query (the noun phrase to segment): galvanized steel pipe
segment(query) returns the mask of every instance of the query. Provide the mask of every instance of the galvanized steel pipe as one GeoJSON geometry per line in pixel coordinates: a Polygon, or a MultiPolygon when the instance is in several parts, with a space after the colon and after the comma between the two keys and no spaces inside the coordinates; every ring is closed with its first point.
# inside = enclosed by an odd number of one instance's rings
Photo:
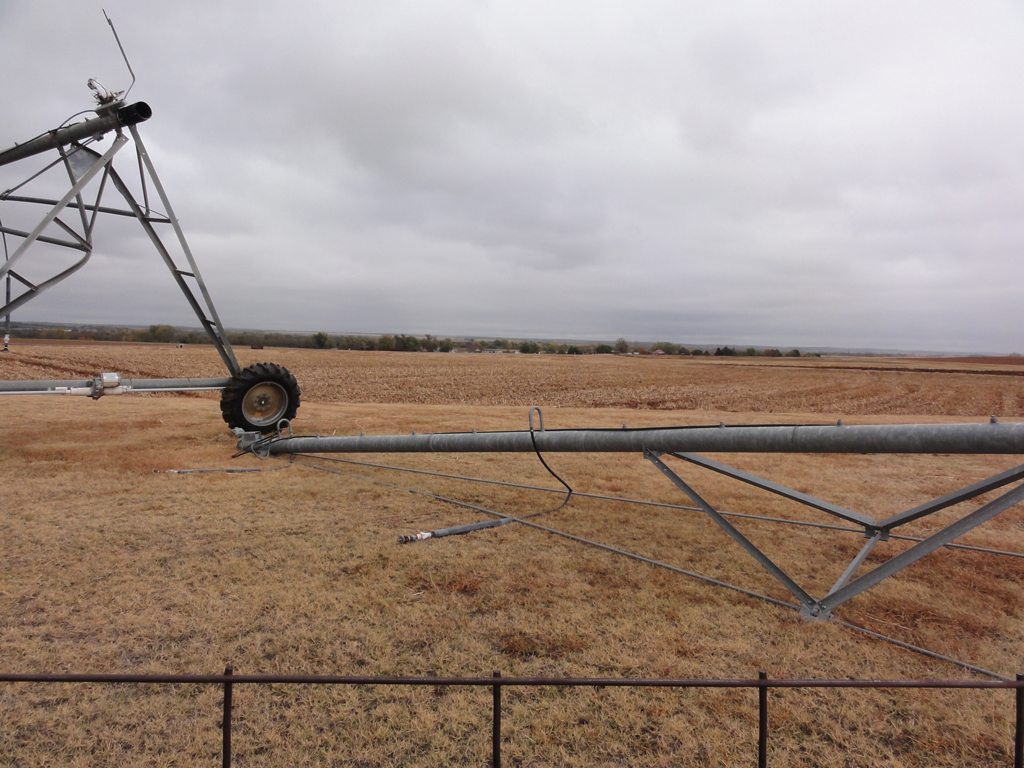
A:
{"type": "MultiPolygon", "coordinates": [[[[990,423],[976,424],[850,425],[759,425],[606,430],[535,430],[536,448],[542,452],[641,452],[668,453],[677,452],[927,454],[1024,454],[1024,423],[990,423]]],[[[534,452],[535,447],[529,431],[332,437],[282,437],[261,445],[260,450],[271,454],[332,453],[501,452],[534,452]]]]}
{"type": "Polygon", "coordinates": [[[152,115],[152,109],[144,102],[137,103],[108,111],[96,117],[75,124],[50,131],[22,144],[13,147],[0,153],[0,165],[8,164],[73,142],[101,136],[112,130],[116,130],[148,120],[152,115]]]}
{"type": "MultiPolygon", "coordinates": [[[[204,390],[222,390],[230,383],[230,378],[188,378],[166,379],[125,379],[120,380],[119,392],[113,392],[108,389],[105,394],[121,394],[127,392],[185,391],[204,390]]],[[[53,394],[80,394],[71,390],[93,389],[95,379],[81,380],[4,381],[0,381],[0,395],[53,394]]]]}

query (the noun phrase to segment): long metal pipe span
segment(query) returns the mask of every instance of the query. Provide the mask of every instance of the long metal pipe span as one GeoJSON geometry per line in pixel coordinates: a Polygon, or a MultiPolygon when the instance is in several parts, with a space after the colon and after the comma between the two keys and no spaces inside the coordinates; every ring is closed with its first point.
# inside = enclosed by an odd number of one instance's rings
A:
{"type": "MultiPolygon", "coordinates": [[[[540,430],[530,431],[327,437],[284,437],[270,440],[260,446],[260,453],[281,454],[320,453],[515,452],[672,452],[928,454],[1024,454],[1024,423],[1001,423],[993,422],[976,424],[854,425],[786,425],[694,427],[631,429],[540,430]]],[[[242,437],[238,447],[245,449],[253,442],[242,437]]]]}
{"type": "Polygon", "coordinates": [[[102,389],[104,394],[122,394],[130,392],[186,391],[205,390],[224,390],[230,382],[229,378],[126,379],[124,379],[119,379],[115,386],[97,384],[96,379],[78,380],[7,381],[0,381],[0,395],[64,394],[92,396],[98,389],[102,389]]]}

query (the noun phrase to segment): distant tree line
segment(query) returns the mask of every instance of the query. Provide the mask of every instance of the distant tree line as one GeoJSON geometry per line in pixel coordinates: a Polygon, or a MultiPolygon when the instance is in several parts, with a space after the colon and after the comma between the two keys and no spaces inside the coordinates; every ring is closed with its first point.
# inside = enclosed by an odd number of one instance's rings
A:
{"type": "MultiPolygon", "coordinates": [[[[732,347],[717,347],[713,352],[700,348],[689,349],[668,341],[659,341],[648,347],[620,338],[611,344],[575,345],[555,342],[515,341],[503,338],[490,340],[438,338],[430,334],[423,336],[401,334],[373,336],[361,335],[332,335],[322,331],[311,335],[260,331],[228,331],[228,340],[234,346],[267,346],[319,349],[358,350],[366,351],[449,352],[457,350],[468,352],[518,352],[524,354],[557,354],[578,355],[601,354],[644,354],[659,353],[664,355],[795,357],[807,356],[795,348],[784,353],[777,349],[756,349],[750,346],[741,352],[732,347]]],[[[65,328],[11,323],[15,338],[30,339],[81,340],[188,344],[209,344],[210,340],[203,331],[192,329],[180,329],[170,325],[151,325],[145,329],[105,326],[84,326],[65,328]]]]}
{"type": "Polygon", "coordinates": [[[805,354],[796,349],[792,349],[784,353],[777,349],[766,348],[759,350],[751,346],[740,352],[735,347],[716,347],[712,353],[709,349],[698,348],[688,349],[684,346],[665,341],[656,342],[649,347],[630,342],[623,338],[619,338],[611,349],[604,347],[609,352],[613,352],[617,354],[641,354],[660,353],[668,355],[712,356],[787,357],[800,357],[804,356],[821,357],[816,353],[805,354]]]}

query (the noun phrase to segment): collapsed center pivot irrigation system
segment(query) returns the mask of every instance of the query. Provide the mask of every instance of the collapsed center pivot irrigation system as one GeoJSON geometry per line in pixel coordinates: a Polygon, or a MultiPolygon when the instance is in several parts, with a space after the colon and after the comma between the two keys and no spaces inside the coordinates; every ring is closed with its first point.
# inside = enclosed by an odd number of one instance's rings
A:
{"type": "MultiPolygon", "coordinates": [[[[183,232],[137,128],[153,114],[146,102],[126,103],[127,92],[112,92],[90,79],[97,103],[94,117],[61,126],[0,153],[0,167],[52,152],[57,156],[17,185],[0,193],[0,212],[5,217],[11,206],[46,211],[34,228],[20,229],[0,222],[5,259],[0,270],[8,288],[0,316],[5,316],[81,269],[93,253],[93,233],[99,214],[134,218],[144,230],[199,320],[230,374],[229,378],[128,379],[116,373],[100,373],[90,380],[0,381],[0,394],[63,394],[99,397],[134,392],[222,390],[221,415],[239,438],[239,448],[262,456],[334,453],[495,452],[638,452],[795,597],[801,613],[810,620],[828,620],[836,607],[1024,500],[1024,464],[879,520],[698,455],[704,453],[1016,454],[1024,454],[1024,423],[1005,423],[926,425],[767,425],[605,430],[559,430],[533,429],[531,410],[529,431],[345,437],[304,437],[282,434],[282,427],[296,415],[301,391],[292,373],[272,362],[240,367],[183,232]],[[866,542],[825,596],[813,597],[666,464],[666,456],[718,473],[825,513],[863,531],[866,542]],[[1007,485],[1007,491],[860,576],[858,572],[878,544],[898,536],[895,529],[1007,485]],[[28,254],[46,250],[77,254],[71,264],[42,279],[30,279],[21,266],[28,254]],[[113,159],[131,141],[135,146],[141,202],[113,167],[113,159]],[[101,205],[107,186],[112,186],[125,202],[126,209],[101,205]],[[173,249],[160,238],[156,227],[170,225],[178,245],[173,249]],[[90,147],[113,132],[112,145],[102,153],[90,147]],[[11,298],[12,278],[24,288],[18,296],[11,298]],[[150,187],[157,195],[160,211],[151,205],[150,187]]],[[[528,521],[503,515],[495,524],[528,521]]],[[[475,530],[488,525],[478,523],[454,531],[475,530]]]]}
{"type": "MultiPolygon", "coordinates": [[[[542,417],[536,430],[533,425],[534,408],[530,411],[529,430],[519,431],[369,436],[296,436],[279,432],[272,436],[235,429],[239,449],[265,457],[333,453],[425,453],[499,452],[522,453],[638,453],[649,461],[704,513],[796,598],[801,615],[810,620],[827,620],[837,607],[1024,500],[1024,464],[879,520],[699,455],[705,453],[946,454],[1024,454],[1024,423],[1001,423],[993,416],[988,423],[960,424],[872,425],[783,425],[644,428],[545,430],[542,417]],[[817,510],[862,529],[866,542],[825,596],[815,598],[665,463],[666,456],[731,478],[817,510]],[[1013,487],[858,577],[858,571],[878,544],[887,540],[902,526],[1008,485],[1013,487]]],[[[503,515],[495,524],[530,521],[503,515]]],[[[453,533],[474,530],[486,525],[473,524],[453,533]]]]}
{"type": "Polygon", "coordinates": [[[239,364],[183,232],[138,131],[138,125],[153,116],[146,102],[126,103],[127,92],[109,92],[94,80],[88,81],[97,102],[95,116],[73,124],[65,124],[0,153],[0,167],[45,154],[58,155],[15,186],[0,193],[0,235],[3,241],[5,259],[0,268],[0,278],[6,278],[6,299],[0,311],[2,318],[84,267],[93,253],[93,232],[99,214],[136,218],[156,249],[231,374],[225,378],[127,379],[116,373],[101,373],[88,380],[0,381],[0,394],[62,394],[98,397],[133,392],[222,390],[221,413],[230,427],[270,432],[280,420],[293,418],[300,403],[300,391],[294,376],[282,366],[263,362],[243,369],[239,364]],[[136,149],[141,202],[113,167],[114,158],[130,141],[136,149]],[[14,206],[46,209],[42,219],[31,230],[6,226],[5,217],[14,206]],[[73,263],[44,278],[29,277],[20,264],[29,262],[30,250],[40,268],[50,274],[53,253],[74,253],[73,263]],[[106,207],[100,203],[109,184],[124,198],[127,208],[106,207]],[[163,241],[156,228],[161,225],[170,225],[177,240],[177,249],[163,241]],[[102,153],[89,147],[113,132],[113,144],[102,153]],[[15,298],[10,297],[12,278],[24,289],[15,298]],[[162,211],[151,206],[150,186],[156,192],[162,211]],[[41,194],[27,194],[37,187],[42,188],[41,194]],[[67,190],[55,198],[53,189],[67,190]],[[8,242],[17,244],[12,253],[8,242]]]}

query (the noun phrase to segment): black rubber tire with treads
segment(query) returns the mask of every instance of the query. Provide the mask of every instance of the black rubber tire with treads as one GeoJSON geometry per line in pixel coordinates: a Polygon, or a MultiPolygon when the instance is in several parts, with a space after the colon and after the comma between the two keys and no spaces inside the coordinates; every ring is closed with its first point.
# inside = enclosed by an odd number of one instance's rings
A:
{"type": "Polygon", "coordinates": [[[265,434],[274,431],[279,420],[294,418],[300,403],[300,389],[294,376],[285,367],[270,363],[258,363],[249,366],[232,378],[228,386],[222,391],[221,408],[223,418],[230,428],[239,427],[246,431],[258,431],[265,434]]]}

